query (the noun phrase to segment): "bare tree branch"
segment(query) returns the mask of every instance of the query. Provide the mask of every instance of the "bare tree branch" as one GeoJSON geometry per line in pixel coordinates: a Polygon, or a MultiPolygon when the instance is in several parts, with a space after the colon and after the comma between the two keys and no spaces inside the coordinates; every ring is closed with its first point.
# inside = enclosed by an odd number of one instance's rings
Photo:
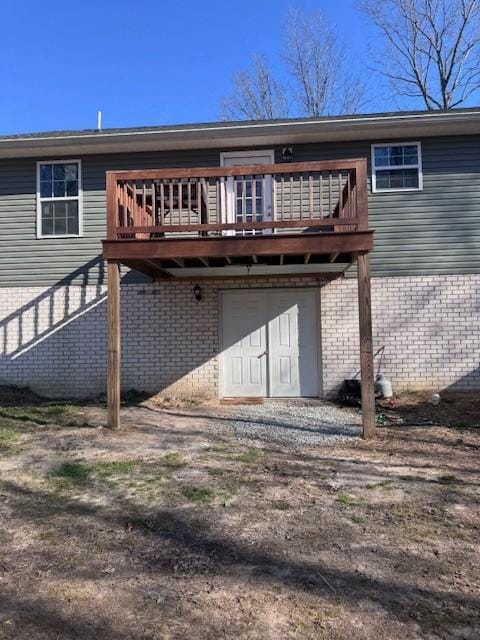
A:
{"type": "Polygon", "coordinates": [[[222,107],[222,119],[239,120],[261,120],[288,117],[288,102],[285,89],[273,76],[265,57],[258,55],[254,55],[252,69],[239,71],[233,78],[233,90],[231,95],[223,100],[222,107]]]}
{"type": "Polygon", "coordinates": [[[408,91],[408,95],[422,99],[427,109],[450,109],[463,103],[480,88],[480,0],[361,0],[360,6],[382,33],[386,47],[379,70],[389,79],[395,92],[400,95],[408,91]],[[412,92],[412,85],[417,89],[412,92]]]}
{"type": "Polygon", "coordinates": [[[307,14],[297,10],[291,10],[287,17],[285,36],[284,59],[293,81],[293,95],[299,109],[304,115],[313,116],[343,112],[355,113],[363,100],[364,88],[359,80],[349,76],[346,69],[347,51],[333,27],[328,24],[320,13],[307,14]]]}
{"type": "Polygon", "coordinates": [[[288,14],[285,26],[284,43],[282,60],[286,68],[282,76],[285,80],[280,81],[274,77],[264,56],[254,56],[252,70],[242,70],[234,76],[232,93],[222,103],[222,115],[223,119],[268,119],[286,117],[291,109],[296,116],[313,116],[357,112],[364,101],[365,89],[362,81],[349,73],[347,65],[347,52],[334,29],[328,25],[320,13],[306,14],[294,9],[288,14]]]}

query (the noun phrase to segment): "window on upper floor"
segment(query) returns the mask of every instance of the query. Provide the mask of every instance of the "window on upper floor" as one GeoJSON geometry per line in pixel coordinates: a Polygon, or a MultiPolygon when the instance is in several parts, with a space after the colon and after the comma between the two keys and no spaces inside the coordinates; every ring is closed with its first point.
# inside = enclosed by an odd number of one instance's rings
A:
{"type": "Polygon", "coordinates": [[[81,163],[77,160],[70,160],[66,161],[42,161],[37,163],[37,237],[74,237],[82,235],[82,215],[81,206],[82,202],[81,163]]]}
{"type": "Polygon", "coordinates": [[[423,181],[421,157],[421,146],[419,142],[405,143],[377,144],[372,145],[372,192],[406,191],[421,190],[423,186],[423,181]]]}

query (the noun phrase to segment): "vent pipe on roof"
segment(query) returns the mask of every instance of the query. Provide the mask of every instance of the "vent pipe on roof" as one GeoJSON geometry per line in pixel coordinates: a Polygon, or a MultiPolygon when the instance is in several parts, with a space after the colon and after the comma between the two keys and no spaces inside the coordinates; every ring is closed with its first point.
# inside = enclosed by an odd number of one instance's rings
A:
{"type": "Polygon", "coordinates": [[[102,130],[102,112],[103,111],[99,110],[97,112],[97,130],[100,131],[102,130]]]}

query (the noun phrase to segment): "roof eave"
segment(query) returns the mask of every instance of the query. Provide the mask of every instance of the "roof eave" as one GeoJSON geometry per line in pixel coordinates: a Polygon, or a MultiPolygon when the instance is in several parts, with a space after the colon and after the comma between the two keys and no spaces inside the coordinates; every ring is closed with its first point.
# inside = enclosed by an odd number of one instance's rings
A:
{"type": "Polygon", "coordinates": [[[247,123],[219,123],[215,125],[199,125],[154,129],[68,133],[64,134],[40,134],[36,136],[15,137],[0,139],[0,158],[27,157],[47,157],[54,156],[143,151],[160,151],[190,149],[229,148],[256,146],[350,141],[361,140],[374,140],[455,135],[468,135],[480,133],[480,110],[464,112],[439,112],[366,116],[352,118],[346,117],[331,118],[327,120],[294,120],[277,122],[247,123]]]}

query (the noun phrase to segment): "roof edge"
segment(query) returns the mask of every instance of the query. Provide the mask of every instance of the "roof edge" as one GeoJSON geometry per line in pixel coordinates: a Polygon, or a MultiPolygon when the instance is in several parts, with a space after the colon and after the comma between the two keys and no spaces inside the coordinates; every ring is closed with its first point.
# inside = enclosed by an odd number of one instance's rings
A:
{"type": "Polygon", "coordinates": [[[243,121],[223,122],[96,130],[56,131],[4,136],[0,137],[0,157],[14,157],[17,150],[20,157],[29,151],[42,150],[57,153],[67,149],[82,151],[86,153],[122,151],[127,144],[133,150],[158,148],[167,150],[185,147],[189,142],[210,148],[213,143],[227,146],[242,144],[246,146],[252,143],[267,144],[282,140],[286,142],[333,141],[370,139],[385,131],[419,135],[446,135],[458,133],[480,133],[480,107],[447,111],[427,111],[395,112],[310,118],[296,118],[267,121],[243,121]]]}

